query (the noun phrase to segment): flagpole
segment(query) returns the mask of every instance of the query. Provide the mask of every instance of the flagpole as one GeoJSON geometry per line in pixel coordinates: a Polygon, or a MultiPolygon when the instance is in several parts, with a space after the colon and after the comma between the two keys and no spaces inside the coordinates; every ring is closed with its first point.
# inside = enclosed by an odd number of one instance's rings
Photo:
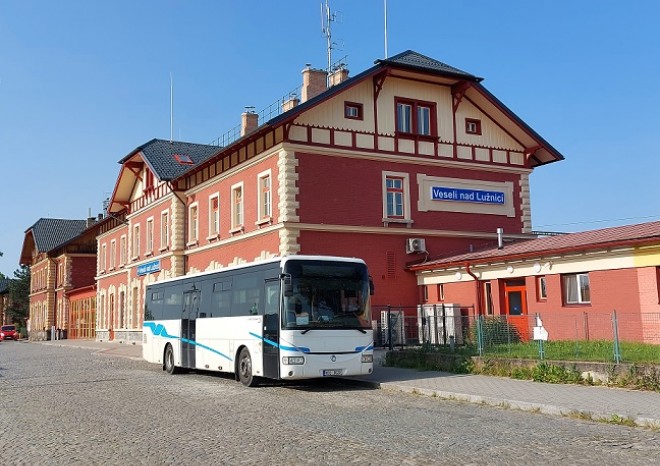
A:
{"type": "Polygon", "coordinates": [[[173,81],[172,74],[170,71],[170,143],[172,143],[173,139],[173,81]]]}
{"type": "Polygon", "coordinates": [[[387,32],[387,0],[384,0],[384,39],[385,59],[389,58],[388,57],[388,53],[387,32]]]}

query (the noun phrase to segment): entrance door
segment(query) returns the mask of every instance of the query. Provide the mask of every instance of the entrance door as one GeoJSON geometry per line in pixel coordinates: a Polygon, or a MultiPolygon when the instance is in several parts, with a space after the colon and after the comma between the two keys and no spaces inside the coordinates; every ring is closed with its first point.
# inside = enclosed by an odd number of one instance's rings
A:
{"type": "Polygon", "coordinates": [[[183,306],[181,328],[181,365],[185,368],[195,368],[196,362],[195,354],[196,346],[195,337],[196,339],[196,319],[198,315],[199,305],[200,291],[194,288],[190,291],[185,291],[183,295],[184,299],[183,306]]]}
{"type": "Polygon", "coordinates": [[[526,291],[525,281],[524,280],[512,280],[506,281],[504,286],[505,310],[507,316],[508,322],[516,328],[520,337],[521,341],[527,341],[529,337],[528,318],[527,314],[526,291]]]}

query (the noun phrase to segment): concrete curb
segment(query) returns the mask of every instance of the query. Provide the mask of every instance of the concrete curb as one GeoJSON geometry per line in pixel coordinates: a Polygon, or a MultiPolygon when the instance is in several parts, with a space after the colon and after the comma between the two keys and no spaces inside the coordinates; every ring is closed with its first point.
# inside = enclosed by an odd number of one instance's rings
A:
{"type": "Polygon", "coordinates": [[[344,383],[352,385],[403,393],[426,396],[444,400],[457,401],[502,408],[562,417],[577,418],[592,421],[635,426],[653,429],[660,429],[660,420],[643,417],[632,417],[628,415],[619,413],[611,413],[583,410],[579,411],[551,404],[527,402],[509,399],[478,395],[473,395],[456,392],[413,387],[390,382],[377,382],[355,379],[339,379],[344,383]]]}

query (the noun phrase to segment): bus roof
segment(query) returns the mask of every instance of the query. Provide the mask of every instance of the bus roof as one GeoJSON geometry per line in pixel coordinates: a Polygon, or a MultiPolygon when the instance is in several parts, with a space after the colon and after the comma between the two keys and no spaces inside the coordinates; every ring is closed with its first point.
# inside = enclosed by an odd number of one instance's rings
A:
{"type": "Polygon", "coordinates": [[[288,256],[279,256],[268,259],[260,260],[226,267],[169,278],[153,282],[147,284],[147,286],[165,283],[179,280],[206,276],[214,273],[237,270],[265,264],[280,263],[281,269],[287,261],[304,260],[315,260],[339,262],[346,262],[357,263],[366,265],[365,261],[359,258],[351,257],[330,256],[320,255],[290,255],[288,256]]]}

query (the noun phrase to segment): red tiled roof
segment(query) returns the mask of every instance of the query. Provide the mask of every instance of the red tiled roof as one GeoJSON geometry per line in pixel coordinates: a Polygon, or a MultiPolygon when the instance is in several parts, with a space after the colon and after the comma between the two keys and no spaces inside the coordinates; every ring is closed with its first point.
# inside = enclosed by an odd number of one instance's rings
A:
{"type": "Polygon", "coordinates": [[[660,242],[660,221],[629,225],[608,228],[527,240],[505,245],[502,249],[494,247],[470,253],[461,254],[411,265],[410,270],[422,270],[450,266],[454,264],[467,262],[478,263],[483,263],[519,257],[531,257],[573,251],[595,250],[613,246],[622,246],[627,244],[660,242]]]}

